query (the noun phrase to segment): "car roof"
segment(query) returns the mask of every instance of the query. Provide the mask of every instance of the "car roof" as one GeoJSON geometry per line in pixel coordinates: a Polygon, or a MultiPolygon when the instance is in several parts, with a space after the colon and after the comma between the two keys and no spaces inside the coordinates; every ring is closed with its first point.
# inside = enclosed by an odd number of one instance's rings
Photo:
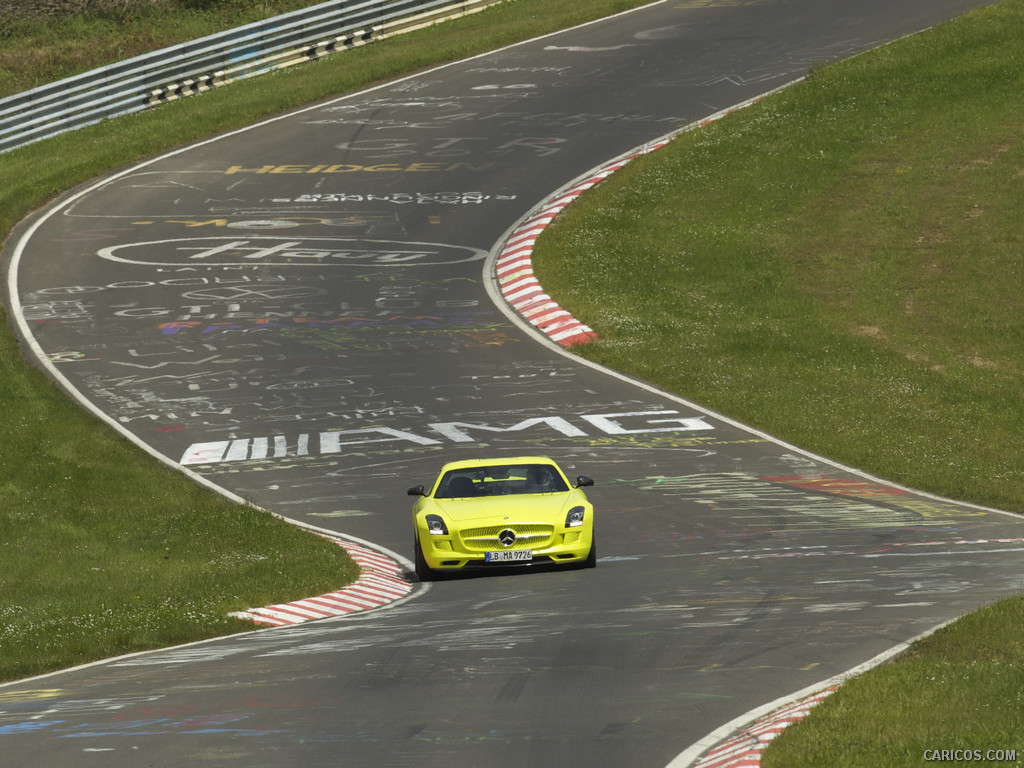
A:
{"type": "Polygon", "coordinates": [[[557,466],[553,460],[547,457],[539,456],[520,456],[518,457],[506,457],[486,459],[475,459],[456,461],[445,464],[442,468],[441,473],[453,470],[487,466],[504,465],[529,464],[547,464],[557,466]]]}

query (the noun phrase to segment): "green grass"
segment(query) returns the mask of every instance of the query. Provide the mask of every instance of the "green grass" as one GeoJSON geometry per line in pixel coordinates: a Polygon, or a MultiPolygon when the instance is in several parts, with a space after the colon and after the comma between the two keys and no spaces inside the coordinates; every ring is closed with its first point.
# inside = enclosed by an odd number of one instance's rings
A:
{"type": "Polygon", "coordinates": [[[84,413],[42,375],[21,361],[18,347],[8,333],[0,337],[0,399],[6,409],[0,451],[0,678],[13,679],[132,651],[187,642],[253,627],[229,617],[228,613],[336,589],[355,579],[358,569],[338,546],[251,507],[235,505],[201,488],[160,464],[84,413]]]}
{"type": "Polygon", "coordinates": [[[809,718],[786,729],[762,754],[763,768],[818,768],[822,766],[920,766],[925,764],[925,753],[937,750],[978,750],[983,757],[991,750],[1016,751],[1016,759],[992,761],[999,765],[1020,765],[1024,760],[1024,642],[1020,630],[1024,617],[1024,602],[1016,597],[963,618],[914,645],[894,662],[851,680],[811,711],[809,718]]]}
{"type": "Polygon", "coordinates": [[[912,487],[1015,511],[1024,511],[1024,455],[1016,443],[1024,422],[1024,271],[1021,267],[1024,144],[1024,62],[1016,36],[1024,27],[1020,3],[1009,3],[833,67],[819,69],[809,80],[700,130],[684,134],[664,150],[635,161],[612,180],[570,207],[542,237],[535,264],[545,288],[597,332],[599,342],[576,348],[581,356],[626,371],[816,452],[912,487]]]}
{"type": "MultiPolygon", "coordinates": [[[[252,626],[226,617],[229,612],[336,590],[353,579],[357,568],[340,548],[264,513],[231,504],[157,463],[70,402],[46,377],[23,361],[18,343],[6,332],[0,334],[0,397],[9,415],[0,428],[0,680],[11,680],[113,655],[246,630],[252,626]]],[[[449,24],[442,38],[433,29],[396,38],[65,135],[0,155],[0,230],[6,237],[21,218],[59,193],[139,158],[426,66],[460,58],[641,4],[634,0],[591,0],[569,4],[518,0],[449,24]]],[[[237,9],[246,3],[223,3],[203,21],[179,29],[177,15],[144,14],[144,19],[111,25],[108,18],[71,19],[56,32],[35,26],[0,28],[4,80],[35,84],[83,68],[83,60],[52,61],[6,56],[10,50],[31,50],[33,34],[52,34],[73,53],[87,47],[110,51],[115,37],[127,55],[146,47],[137,23],[175,32],[154,47],[244,23],[237,9]]],[[[313,3],[280,2],[279,10],[313,3]]],[[[87,58],[85,69],[106,62],[87,58]]]]}
{"type": "MultiPolygon", "coordinates": [[[[1024,1],[1011,0],[841,64],[819,68],[803,83],[674,141],[665,149],[636,161],[569,207],[539,240],[534,266],[547,292],[598,333],[599,342],[575,348],[585,358],[622,370],[805,448],[908,486],[1007,510],[1024,513],[1024,386],[1024,274],[1020,223],[1024,217],[1024,1]]],[[[892,766],[921,764],[925,749],[1017,749],[1024,760],[1020,626],[1024,599],[1017,597],[948,627],[899,661],[847,685],[812,712],[805,725],[785,732],[765,752],[766,765],[892,766]]]]}
{"type": "Polygon", "coordinates": [[[133,3],[110,4],[109,11],[51,17],[0,16],[0,98],[154,50],[178,44],[284,13],[318,4],[319,0],[213,0],[209,2],[189,2],[185,0],[165,0],[158,4],[138,0],[133,3]]]}

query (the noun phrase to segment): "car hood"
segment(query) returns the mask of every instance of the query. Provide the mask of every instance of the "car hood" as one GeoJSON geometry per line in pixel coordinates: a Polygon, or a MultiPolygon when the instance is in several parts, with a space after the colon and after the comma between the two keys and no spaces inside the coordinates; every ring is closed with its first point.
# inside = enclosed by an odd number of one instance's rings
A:
{"type": "Polygon", "coordinates": [[[576,494],[554,493],[546,494],[515,495],[479,498],[434,499],[434,505],[451,520],[461,524],[476,520],[502,520],[507,517],[510,522],[559,522],[564,518],[567,505],[572,501],[581,505],[585,501],[576,494]]]}

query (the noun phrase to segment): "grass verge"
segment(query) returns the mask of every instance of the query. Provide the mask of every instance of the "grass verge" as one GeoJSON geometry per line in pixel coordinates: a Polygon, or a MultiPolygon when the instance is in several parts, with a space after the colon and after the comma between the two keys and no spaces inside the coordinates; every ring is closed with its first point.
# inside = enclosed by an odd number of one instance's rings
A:
{"type": "Polygon", "coordinates": [[[1021,738],[1024,733],[1024,643],[1019,629],[1024,621],[1024,600],[1013,598],[967,616],[912,646],[898,660],[851,680],[814,709],[807,719],[788,728],[763,753],[762,768],[817,768],[821,766],[915,766],[935,762],[939,764],[985,762],[1006,766],[1024,763],[1021,738]],[[961,756],[942,758],[958,749],[961,756]]]}
{"type": "MultiPolygon", "coordinates": [[[[534,264],[545,290],[597,333],[599,341],[575,349],[582,357],[627,372],[810,450],[913,488],[1024,513],[1024,453],[1018,449],[1024,421],[1024,276],[1020,222],[1024,214],[1024,1],[1010,0],[868,54],[812,72],[805,82],[673,142],[670,147],[636,161],[568,208],[540,238],[534,264]]],[[[952,625],[899,661],[845,687],[813,711],[806,725],[786,732],[765,753],[765,765],[918,765],[927,749],[1010,749],[1020,744],[1024,657],[1019,636],[1024,600],[1018,597],[952,625]]]]}
{"type": "Polygon", "coordinates": [[[43,16],[15,15],[0,8],[0,98],[155,50],[181,43],[292,11],[316,5],[320,0],[214,0],[196,2],[188,0],[125,0],[119,3],[109,2],[105,11],[92,2],[92,12],[43,16]]]}
{"type": "MultiPolygon", "coordinates": [[[[24,362],[14,337],[0,334],[0,398],[10,414],[0,427],[0,598],[0,680],[11,680],[109,656],[245,630],[252,626],[226,618],[228,612],[307,596],[339,588],[355,576],[355,566],[337,546],[290,526],[269,515],[232,504],[198,487],[134,448],[68,400],[44,375],[24,362]]],[[[446,25],[443,36],[432,30],[410,34],[71,133],[0,155],[0,230],[6,238],[19,220],[52,197],[108,171],[160,151],[430,65],[458,59],[642,4],[637,0],[591,0],[554,4],[539,0],[518,0],[446,25]]],[[[126,54],[138,41],[98,22],[80,19],[60,31],[63,42],[88,40],[97,50],[109,45],[99,39],[120,34],[126,54]]],[[[72,62],[36,66],[20,82],[37,82],[81,67],[72,62]]],[[[188,36],[213,32],[220,23],[230,27],[244,20],[231,14],[187,29],[188,36]]],[[[154,13],[147,21],[155,28],[174,27],[179,20],[154,13]]],[[[178,41],[162,38],[156,47],[178,41]]]]}

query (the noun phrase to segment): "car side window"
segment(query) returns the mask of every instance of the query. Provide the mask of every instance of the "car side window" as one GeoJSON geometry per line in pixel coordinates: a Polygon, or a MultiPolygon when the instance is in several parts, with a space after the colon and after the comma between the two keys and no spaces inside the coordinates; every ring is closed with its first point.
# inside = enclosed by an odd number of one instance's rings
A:
{"type": "Polygon", "coordinates": [[[551,467],[543,465],[532,465],[525,468],[525,485],[520,492],[525,493],[540,493],[565,492],[569,490],[561,476],[551,467]]]}
{"type": "Polygon", "coordinates": [[[448,473],[442,482],[438,492],[435,498],[461,498],[478,495],[475,486],[471,477],[454,473],[448,473]]]}

